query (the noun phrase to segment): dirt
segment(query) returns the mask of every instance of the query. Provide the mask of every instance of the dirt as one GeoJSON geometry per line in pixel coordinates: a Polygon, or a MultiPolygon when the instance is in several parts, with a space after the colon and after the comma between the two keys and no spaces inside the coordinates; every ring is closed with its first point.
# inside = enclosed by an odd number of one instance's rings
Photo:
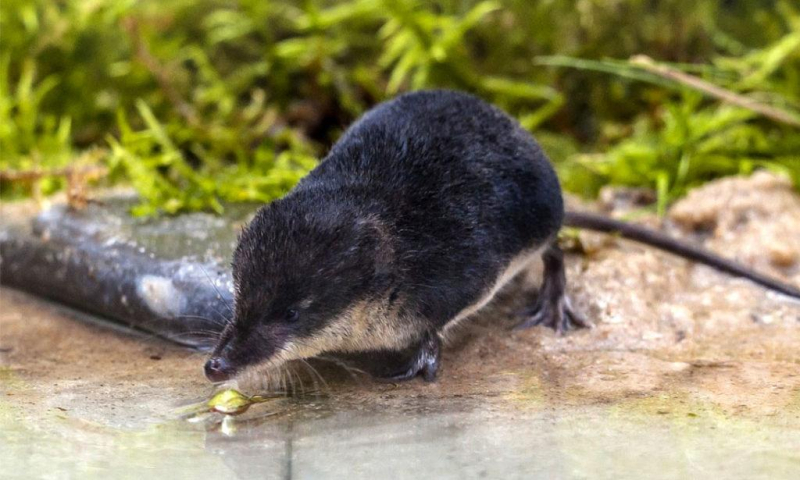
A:
{"type": "Polygon", "coordinates": [[[201,355],[137,333],[129,333],[86,323],[82,314],[19,292],[3,289],[0,293],[0,367],[5,380],[0,385],[0,394],[21,412],[32,407],[68,411],[74,416],[90,421],[106,424],[138,426],[145,421],[156,421],[174,417],[175,406],[207,395],[211,390],[198,367],[202,362],[201,355]]]}

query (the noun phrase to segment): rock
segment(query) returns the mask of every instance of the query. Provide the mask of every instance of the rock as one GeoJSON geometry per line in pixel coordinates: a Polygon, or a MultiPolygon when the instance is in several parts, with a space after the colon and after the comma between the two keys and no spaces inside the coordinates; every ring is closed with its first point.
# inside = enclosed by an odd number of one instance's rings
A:
{"type": "Polygon", "coordinates": [[[129,196],[111,196],[80,211],[73,211],[59,204],[32,217],[24,214],[5,214],[0,225],[0,282],[98,314],[106,318],[192,346],[203,347],[212,344],[213,333],[221,330],[227,318],[232,315],[232,280],[227,266],[235,243],[237,230],[253,207],[232,207],[226,217],[218,217],[208,214],[192,214],[179,217],[146,220],[133,218],[127,212],[134,199],[129,196]]]}
{"type": "Polygon", "coordinates": [[[760,171],[749,177],[731,177],[712,182],[692,191],[670,209],[669,217],[678,227],[707,237],[705,246],[772,275],[791,281],[793,269],[796,274],[800,250],[800,199],[787,178],[770,172],[760,171]]]}

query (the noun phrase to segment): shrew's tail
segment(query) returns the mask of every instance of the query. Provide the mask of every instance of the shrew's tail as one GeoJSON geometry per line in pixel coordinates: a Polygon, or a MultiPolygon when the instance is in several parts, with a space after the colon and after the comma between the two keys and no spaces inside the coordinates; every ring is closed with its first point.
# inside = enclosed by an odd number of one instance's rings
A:
{"type": "Polygon", "coordinates": [[[601,215],[585,212],[567,211],[565,216],[564,225],[572,227],[613,234],[623,238],[639,242],[712,267],[720,271],[739,277],[748,279],[757,284],[800,300],[800,288],[783,282],[755,271],[734,261],[727,259],[700,247],[689,244],[656,231],[636,225],[612,219],[601,215]]]}

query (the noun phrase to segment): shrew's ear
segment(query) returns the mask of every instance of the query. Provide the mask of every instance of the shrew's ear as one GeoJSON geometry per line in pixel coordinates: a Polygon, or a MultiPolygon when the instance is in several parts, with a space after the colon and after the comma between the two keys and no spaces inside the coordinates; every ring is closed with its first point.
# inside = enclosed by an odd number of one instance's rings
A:
{"type": "Polygon", "coordinates": [[[394,245],[392,241],[392,234],[389,226],[374,215],[370,215],[366,217],[358,220],[358,227],[365,229],[364,240],[373,255],[375,266],[375,272],[376,276],[383,276],[388,274],[392,271],[390,267],[394,264],[395,256],[394,245]]]}

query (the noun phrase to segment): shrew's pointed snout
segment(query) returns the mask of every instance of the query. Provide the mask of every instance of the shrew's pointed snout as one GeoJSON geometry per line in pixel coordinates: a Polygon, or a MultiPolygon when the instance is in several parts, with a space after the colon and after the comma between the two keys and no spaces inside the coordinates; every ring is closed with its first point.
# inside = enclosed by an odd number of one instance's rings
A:
{"type": "Polygon", "coordinates": [[[206,363],[204,368],[205,376],[212,382],[221,382],[229,379],[234,375],[234,370],[229,361],[222,357],[216,356],[212,356],[206,363]]]}

